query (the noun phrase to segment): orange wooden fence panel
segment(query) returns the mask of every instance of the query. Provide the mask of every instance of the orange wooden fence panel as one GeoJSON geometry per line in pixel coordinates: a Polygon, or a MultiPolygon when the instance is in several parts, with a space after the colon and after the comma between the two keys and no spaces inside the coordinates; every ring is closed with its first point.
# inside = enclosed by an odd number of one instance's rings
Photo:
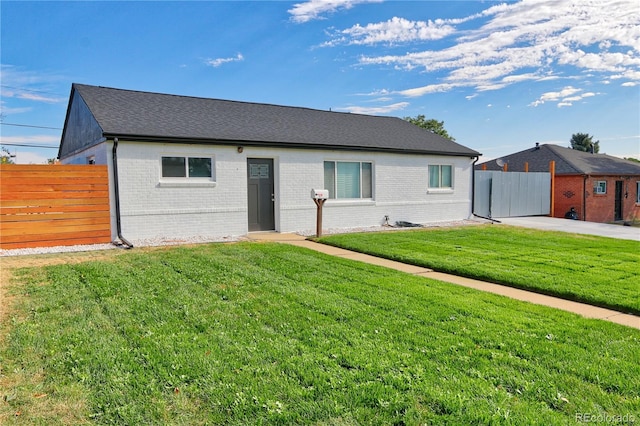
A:
{"type": "Polygon", "coordinates": [[[107,165],[23,165],[1,164],[0,169],[0,249],[9,249],[67,245],[109,243],[111,238],[108,178],[107,165]]]}

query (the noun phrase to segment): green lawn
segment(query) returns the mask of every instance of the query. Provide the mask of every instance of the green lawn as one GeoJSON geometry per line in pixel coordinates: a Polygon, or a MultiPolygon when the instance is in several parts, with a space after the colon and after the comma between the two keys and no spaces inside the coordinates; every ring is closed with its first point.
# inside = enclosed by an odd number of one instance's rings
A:
{"type": "Polygon", "coordinates": [[[442,272],[498,283],[632,313],[640,314],[640,242],[592,236],[534,230],[500,225],[483,225],[408,231],[333,235],[321,238],[321,242],[403,262],[426,267],[442,272]]]}
{"type": "Polygon", "coordinates": [[[7,424],[283,424],[344,425],[369,424],[533,424],[548,425],[573,423],[579,414],[640,420],[640,330],[633,329],[369,265],[280,244],[245,243],[124,252],[110,260],[21,270],[11,289],[16,305],[3,325],[0,343],[0,423],[7,424]]]}

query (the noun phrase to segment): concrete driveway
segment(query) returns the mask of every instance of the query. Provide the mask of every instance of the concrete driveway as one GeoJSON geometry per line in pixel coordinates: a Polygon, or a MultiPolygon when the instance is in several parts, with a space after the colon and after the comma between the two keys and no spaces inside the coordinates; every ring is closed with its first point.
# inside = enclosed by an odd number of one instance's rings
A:
{"type": "Polygon", "coordinates": [[[546,230],[559,231],[573,233],[584,234],[640,241],[640,228],[627,226],[598,223],[549,217],[545,216],[533,216],[531,217],[521,217],[497,218],[501,223],[509,225],[546,230]]]}

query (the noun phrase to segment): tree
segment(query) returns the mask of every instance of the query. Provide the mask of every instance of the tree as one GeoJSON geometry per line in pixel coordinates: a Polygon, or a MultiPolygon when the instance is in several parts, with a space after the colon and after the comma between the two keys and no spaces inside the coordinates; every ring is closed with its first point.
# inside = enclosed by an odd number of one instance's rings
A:
{"type": "Polygon", "coordinates": [[[16,157],[15,156],[11,154],[7,148],[3,147],[1,147],[0,152],[0,164],[14,164],[13,157],[16,157]]]}
{"type": "Polygon", "coordinates": [[[419,115],[415,117],[404,117],[404,121],[405,120],[420,127],[431,131],[432,132],[452,141],[455,141],[455,138],[451,137],[445,129],[443,121],[438,121],[434,119],[426,119],[424,115],[419,115]]]}
{"type": "Polygon", "coordinates": [[[572,149],[584,152],[590,152],[599,153],[599,141],[593,141],[593,136],[588,134],[580,133],[576,133],[572,135],[570,142],[572,149]]]}

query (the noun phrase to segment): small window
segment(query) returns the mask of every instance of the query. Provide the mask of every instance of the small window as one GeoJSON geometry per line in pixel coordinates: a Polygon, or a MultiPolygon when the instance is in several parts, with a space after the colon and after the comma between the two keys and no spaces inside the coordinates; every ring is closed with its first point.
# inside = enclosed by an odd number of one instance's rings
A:
{"type": "Polygon", "coordinates": [[[607,190],[607,182],[605,181],[596,181],[594,187],[594,194],[606,194],[607,190]]]}
{"type": "Polygon", "coordinates": [[[213,174],[212,159],[208,157],[162,157],[162,178],[174,177],[183,178],[213,178],[213,174]]]}
{"type": "Polygon", "coordinates": [[[640,181],[637,181],[636,184],[636,203],[640,204],[640,181]]]}
{"type": "Polygon", "coordinates": [[[372,163],[368,162],[352,162],[324,161],[324,187],[329,190],[329,197],[332,199],[371,199],[373,196],[372,184],[373,176],[372,163]]]}
{"type": "Polygon", "coordinates": [[[428,165],[429,177],[429,188],[439,188],[452,189],[452,165],[428,165]]]}
{"type": "Polygon", "coordinates": [[[212,169],[211,158],[188,158],[188,177],[199,177],[212,178],[212,169]]]}

